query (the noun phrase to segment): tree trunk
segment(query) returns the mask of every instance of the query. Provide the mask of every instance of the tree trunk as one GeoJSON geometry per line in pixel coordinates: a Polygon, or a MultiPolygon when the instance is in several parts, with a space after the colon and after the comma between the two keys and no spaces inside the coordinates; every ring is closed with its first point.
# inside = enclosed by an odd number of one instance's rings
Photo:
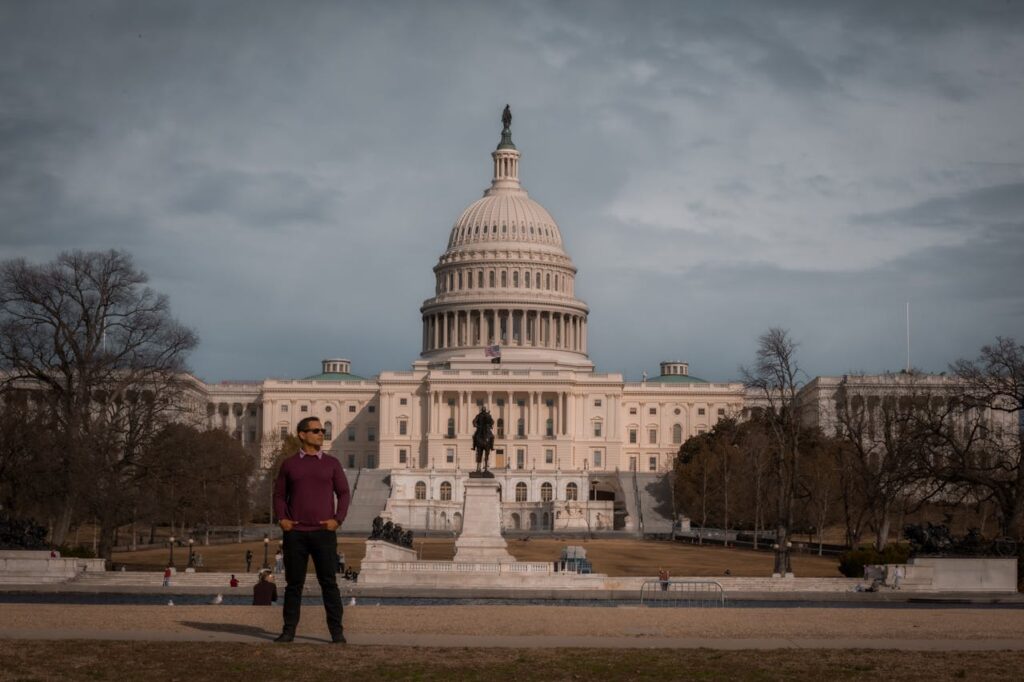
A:
{"type": "Polygon", "coordinates": [[[65,546],[73,515],[73,509],[71,503],[69,502],[64,505],[56,519],[53,529],[51,541],[55,546],[65,546]]]}

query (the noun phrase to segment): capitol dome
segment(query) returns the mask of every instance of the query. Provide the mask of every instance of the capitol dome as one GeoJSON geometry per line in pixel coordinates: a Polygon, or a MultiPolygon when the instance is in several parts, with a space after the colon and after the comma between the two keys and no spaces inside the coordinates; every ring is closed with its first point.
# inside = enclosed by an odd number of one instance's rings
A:
{"type": "Polygon", "coordinates": [[[591,366],[586,349],[587,305],[574,296],[576,268],[565,251],[558,225],[547,210],[531,198],[519,182],[519,152],[511,141],[510,114],[507,109],[500,145],[492,152],[493,174],[490,187],[460,214],[450,232],[447,247],[435,267],[435,295],[421,306],[423,325],[422,358],[442,364],[453,360],[486,361],[485,347],[500,345],[502,361],[534,364],[546,361],[580,367],[591,366]]]}

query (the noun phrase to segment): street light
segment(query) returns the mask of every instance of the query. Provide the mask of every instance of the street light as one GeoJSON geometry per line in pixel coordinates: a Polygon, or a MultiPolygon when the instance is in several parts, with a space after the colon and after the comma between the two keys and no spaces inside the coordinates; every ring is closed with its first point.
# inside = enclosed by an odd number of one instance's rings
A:
{"type": "Polygon", "coordinates": [[[174,546],[175,538],[173,535],[169,537],[169,563],[168,565],[172,568],[174,568],[174,546]]]}
{"type": "Polygon", "coordinates": [[[188,563],[189,567],[195,567],[194,542],[194,538],[190,537],[188,541],[189,551],[189,558],[188,563]]]}
{"type": "Polygon", "coordinates": [[[269,542],[270,542],[269,538],[267,534],[265,534],[263,542],[264,544],[264,556],[263,569],[269,569],[268,558],[269,542]]]}

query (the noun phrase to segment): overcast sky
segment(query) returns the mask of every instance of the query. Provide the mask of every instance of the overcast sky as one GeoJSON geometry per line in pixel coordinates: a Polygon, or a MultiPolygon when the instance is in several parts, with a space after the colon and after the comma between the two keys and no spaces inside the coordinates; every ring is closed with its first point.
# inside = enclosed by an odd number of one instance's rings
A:
{"type": "Polygon", "coordinates": [[[659,360],[683,359],[700,378],[728,380],[753,359],[757,336],[771,326],[785,327],[801,343],[799,360],[809,375],[899,369],[905,362],[905,302],[911,302],[913,364],[936,372],[1001,335],[1024,339],[1024,7],[1021,0],[924,2],[434,2],[0,1],[0,257],[47,261],[64,249],[126,249],[202,340],[190,364],[206,380],[300,377],[318,372],[321,357],[348,357],[358,375],[406,369],[420,351],[419,305],[433,292],[433,270],[455,218],[488,187],[502,108],[510,102],[523,185],[555,218],[578,269],[577,294],[590,305],[590,355],[601,371],[657,374],[659,360]]]}

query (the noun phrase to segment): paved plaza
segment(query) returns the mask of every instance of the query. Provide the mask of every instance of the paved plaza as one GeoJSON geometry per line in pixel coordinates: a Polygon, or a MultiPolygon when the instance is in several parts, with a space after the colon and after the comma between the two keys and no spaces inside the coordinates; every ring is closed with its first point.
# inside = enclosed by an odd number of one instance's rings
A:
{"type": "MultiPolygon", "coordinates": [[[[1019,609],[687,608],[524,606],[378,606],[371,601],[346,608],[345,623],[350,645],[369,645],[490,648],[680,648],[749,649],[887,649],[944,651],[1024,650],[1024,610],[1019,609]]],[[[279,608],[236,606],[122,606],[5,604],[0,607],[0,639],[79,639],[270,643],[281,627],[279,608]]],[[[329,640],[320,607],[306,606],[296,642],[325,643],[329,640]]]]}

